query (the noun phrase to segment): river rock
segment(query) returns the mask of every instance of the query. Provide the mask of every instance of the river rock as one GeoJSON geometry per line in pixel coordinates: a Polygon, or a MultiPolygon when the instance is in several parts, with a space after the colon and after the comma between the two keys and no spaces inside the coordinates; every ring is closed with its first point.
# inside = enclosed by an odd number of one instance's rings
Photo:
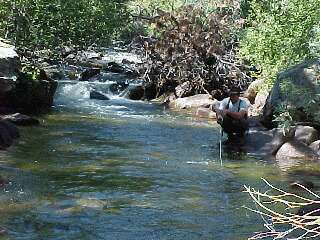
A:
{"type": "Polygon", "coordinates": [[[0,77],[0,95],[2,96],[6,93],[10,91],[14,88],[15,83],[14,79],[10,78],[2,77],[0,77]]]}
{"type": "Polygon", "coordinates": [[[120,64],[115,62],[109,62],[106,67],[105,70],[108,71],[115,73],[123,73],[125,72],[125,68],[120,64]]]}
{"type": "Polygon", "coordinates": [[[216,113],[211,110],[211,108],[207,108],[201,107],[197,109],[196,112],[196,116],[198,117],[205,118],[216,119],[216,113]]]}
{"type": "Polygon", "coordinates": [[[129,85],[128,83],[124,82],[116,82],[118,83],[114,83],[109,86],[110,91],[114,94],[118,94],[117,95],[124,91],[129,85]]]}
{"type": "MultiPolygon", "coordinates": [[[[260,89],[262,90],[259,90],[255,98],[254,103],[249,107],[248,114],[250,116],[259,117],[263,115],[263,110],[267,100],[269,93],[269,91],[265,89],[260,89]]],[[[267,123],[266,125],[268,125],[267,123]]]]}
{"type": "Polygon", "coordinates": [[[110,99],[106,94],[96,91],[91,91],[90,94],[90,99],[105,100],[110,100],[110,99]]]}
{"type": "Polygon", "coordinates": [[[297,140],[305,143],[308,145],[315,141],[319,139],[319,135],[317,130],[312,127],[308,126],[298,126],[296,127],[295,138],[297,140]]]}
{"type": "Polygon", "coordinates": [[[21,126],[29,126],[38,125],[40,124],[39,120],[36,119],[29,116],[18,113],[14,113],[16,114],[5,115],[1,117],[3,118],[1,119],[6,120],[16,125],[21,126]]]}
{"type": "Polygon", "coordinates": [[[249,130],[245,137],[245,144],[244,148],[248,154],[253,155],[257,155],[257,156],[269,158],[276,155],[277,151],[281,148],[284,143],[293,139],[294,137],[294,129],[290,129],[289,133],[283,134],[282,129],[277,129],[267,130],[258,122],[254,119],[249,118],[249,122],[250,126],[249,130]]]}
{"type": "Polygon", "coordinates": [[[180,98],[191,96],[193,94],[191,82],[187,81],[188,82],[185,82],[179,85],[175,88],[175,92],[177,97],[180,98]]]}
{"type": "Polygon", "coordinates": [[[183,98],[179,98],[170,102],[169,105],[170,108],[179,109],[195,109],[201,107],[207,107],[211,106],[214,102],[214,101],[211,96],[212,95],[206,94],[200,94],[192,96],[183,98]]]}
{"type": "Polygon", "coordinates": [[[66,75],[64,73],[62,69],[56,68],[47,68],[49,69],[45,69],[45,70],[47,74],[51,79],[58,80],[66,79],[66,75]]]}
{"type": "Polygon", "coordinates": [[[320,140],[314,142],[309,145],[311,149],[313,149],[320,157],[320,140]]]}
{"type": "Polygon", "coordinates": [[[9,106],[8,107],[13,109],[17,112],[26,113],[37,113],[44,112],[48,111],[53,104],[53,98],[57,88],[59,82],[53,81],[44,80],[30,81],[22,74],[16,82],[14,89],[6,94],[7,101],[9,106]]]}
{"type": "MultiPolygon", "coordinates": [[[[281,72],[278,76],[276,81],[274,84],[264,107],[263,114],[264,121],[265,123],[269,122],[271,124],[274,109],[281,103],[285,102],[293,108],[298,109],[303,109],[307,104],[305,100],[306,96],[305,94],[294,94],[294,98],[288,92],[288,87],[285,87],[286,91],[283,91],[281,86],[285,84],[289,85],[298,92],[306,92],[311,99],[317,99],[317,97],[320,93],[319,81],[320,63],[320,59],[313,59],[315,60],[310,60],[292,67],[285,71],[281,72]]],[[[315,104],[314,108],[310,116],[311,119],[316,119],[316,115],[320,110],[320,104],[315,104]]],[[[304,119],[295,119],[298,121],[307,121],[304,119]]],[[[299,115],[305,117],[308,115],[304,114],[305,115],[299,115]]]]}
{"type": "Polygon", "coordinates": [[[310,160],[314,160],[318,159],[318,156],[309,146],[302,142],[295,140],[293,140],[286,143],[284,143],[277,153],[276,156],[276,160],[296,159],[310,160]]]}
{"type": "Polygon", "coordinates": [[[5,120],[0,120],[0,149],[5,149],[9,147],[13,144],[14,139],[15,139],[19,137],[19,132],[16,126],[13,124],[5,120]]]}
{"type": "MultiPolygon", "coordinates": [[[[2,176],[0,176],[0,187],[2,187],[8,184],[9,182],[10,181],[6,178],[2,176]]],[[[1,231],[0,229],[0,233],[1,235],[1,231]]]]}
{"type": "Polygon", "coordinates": [[[149,83],[144,86],[144,97],[142,97],[146,100],[151,100],[156,98],[157,94],[157,86],[153,83],[149,83]]]}
{"type": "Polygon", "coordinates": [[[264,82],[263,80],[254,80],[249,86],[244,95],[244,97],[248,99],[249,100],[251,104],[253,104],[255,103],[255,99],[258,93],[262,86],[263,86],[264,82]]]}
{"type": "Polygon", "coordinates": [[[126,95],[126,97],[132,100],[139,100],[143,99],[144,95],[144,87],[139,85],[140,86],[137,86],[131,87],[126,95]]]}
{"type": "Polygon", "coordinates": [[[100,68],[89,68],[91,69],[87,69],[82,73],[80,78],[79,81],[88,81],[92,78],[100,74],[101,71],[100,68]]]}

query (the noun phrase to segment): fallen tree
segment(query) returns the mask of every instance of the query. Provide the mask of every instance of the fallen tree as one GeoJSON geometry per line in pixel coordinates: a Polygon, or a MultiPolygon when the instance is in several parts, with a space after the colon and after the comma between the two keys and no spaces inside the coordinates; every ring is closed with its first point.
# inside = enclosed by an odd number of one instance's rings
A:
{"type": "Polygon", "coordinates": [[[246,89],[248,85],[252,80],[249,74],[249,67],[244,65],[240,60],[236,58],[235,50],[238,44],[237,39],[238,31],[242,28],[243,20],[239,17],[240,5],[223,5],[216,8],[216,10],[208,14],[201,9],[198,9],[190,5],[173,12],[162,12],[152,20],[155,26],[153,38],[144,39],[144,51],[147,60],[140,70],[146,83],[155,85],[157,89],[157,96],[161,95],[167,92],[175,92],[175,88],[179,85],[184,84],[185,91],[177,97],[182,97],[202,93],[213,93],[217,99],[225,96],[229,89],[233,86],[237,86],[242,90],[246,89]]]}

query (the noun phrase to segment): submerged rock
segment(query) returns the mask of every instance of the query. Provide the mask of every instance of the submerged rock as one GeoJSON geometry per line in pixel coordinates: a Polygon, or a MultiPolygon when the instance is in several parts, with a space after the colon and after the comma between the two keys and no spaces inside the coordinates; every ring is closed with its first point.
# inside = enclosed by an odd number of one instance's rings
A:
{"type": "Polygon", "coordinates": [[[209,108],[207,108],[201,107],[197,109],[196,112],[196,116],[198,117],[205,118],[216,119],[216,113],[214,112],[209,108]]]}
{"type": "Polygon", "coordinates": [[[9,121],[14,124],[20,126],[29,126],[38,125],[40,124],[39,120],[36,119],[19,113],[15,113],[15,114],[6,115],[2,116],[2,119],[5,120],[9,121]]]}
{"type": "Polygon", "coordinates": [[[106,94],[96,91],[91,91],[90,94],[90,99],[105,100],[110,100],[110,99],[106,94]]]}
{"type": "Polygon", "coordinates": [[[308,214],[308,216],[320,216],[320,199],[315,199],[314,202],[307,205],[303,206],[298,210],[297,214],[301,216],[308,214]]]}
{"type": "Polygon", "coordinates": [[[0,120],[0,149],[5,149],[9,147],[13,144],[14,139],[17,139],[19,136],[19,132],[16,126],[13,124],[5,120],[0,120]]]}
{"type": "Polygon", "coordinates": [[[310,190],[314,188],[314,186],[313,182],[305,180],[297,180],[292,182],[291,182],[289,186],[291,189],[302,190],[302,188],[298,185],[300,185],[310,190]]]}

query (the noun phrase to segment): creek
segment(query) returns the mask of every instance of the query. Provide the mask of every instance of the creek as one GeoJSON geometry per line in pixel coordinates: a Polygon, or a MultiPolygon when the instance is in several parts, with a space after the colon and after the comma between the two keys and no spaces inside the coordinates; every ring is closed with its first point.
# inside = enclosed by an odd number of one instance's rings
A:
{"type": "Polygon", "coordinates": [[[1,187],[0,226],[7,231],[0,239],[84,239],[131,239],[181,239],[186,240],[205,239],[234,240],[247,239],[256,231],[263,230],[263,223],[260,217],[243,208],[244,205],[253,207],[249,196],[242,192],[244,184],[261,189],[267,189],[260,178],[266,178],[275,185],[287,189],[290,176],[273,161],[259,159],[242,154],[223,151],[222,166],[219,157],[219,128],[215,123],[193,118],[186,114],[171,112],[158,105],[140,101],[131,101],[109,93],[111,100],[103,101],[89,99],[90,89],[107,89],[111,82],[97,83],[61,81],[55,99],[55,105],[51,113],[41,118],[41,127],[21,128],[21,138],[17,144],[6,152],[0,152],[1,167],[0,174],[9,179],[10,183],[1,187]]]}

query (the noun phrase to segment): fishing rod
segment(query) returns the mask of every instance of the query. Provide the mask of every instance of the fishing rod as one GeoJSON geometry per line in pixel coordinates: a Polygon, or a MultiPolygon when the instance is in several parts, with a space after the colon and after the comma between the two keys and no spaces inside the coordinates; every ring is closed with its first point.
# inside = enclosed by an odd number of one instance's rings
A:
{"type": "Polygon", "coordinates": [[[220,127],[220,134],[218,135],[220,135],[219,139],[220,137],[219,142],[219,151],[220,163],[221,167],[223,165],[222,158],[222,144],[223,130],[221,126],[220,127]]]}

